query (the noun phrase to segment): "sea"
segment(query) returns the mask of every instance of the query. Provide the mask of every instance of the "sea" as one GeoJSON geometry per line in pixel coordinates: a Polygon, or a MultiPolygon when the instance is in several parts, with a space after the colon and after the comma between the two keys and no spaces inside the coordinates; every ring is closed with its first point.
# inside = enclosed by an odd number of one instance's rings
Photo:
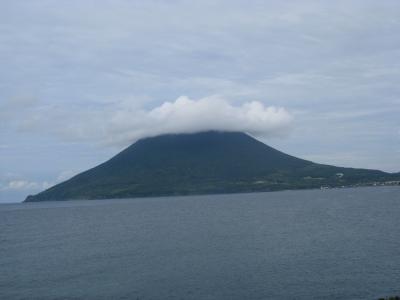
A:
{"type": "Polygon", "coordinates": [[[321,190],[290,191],[263,193],[174,197],[6,204],[0,205],[0,299],[97,299],[305,299],[351,299],[370,300],[400,294],[400,187],[370,187],[321,190]]]}

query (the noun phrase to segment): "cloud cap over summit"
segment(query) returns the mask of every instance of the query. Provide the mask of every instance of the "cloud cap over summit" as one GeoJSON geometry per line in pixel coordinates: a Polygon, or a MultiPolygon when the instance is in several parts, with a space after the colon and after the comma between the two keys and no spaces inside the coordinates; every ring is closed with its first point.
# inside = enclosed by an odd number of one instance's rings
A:
{"type": "Polygon", "coordinates": [[[141,111],[136,114],[136,119],[129,118],[129,111],[120,115],[117,124],[123,124],[125,119],[127,126],[125,132],[121,129],[121,133],[116,142],[128,140],[133,141],[139,138],[153,136],[170,133],[192,133],[211,130],[224,131],[238,131],[251,133],[256,135],[271,136],[281,135],[287,133],[290,128],[292,117],[284,108],[272,106],[267,106],[260,102],[256,101],[245,102],[239,105],[234,105],[225,99],[217,96],[208,97],[195,100],[185,96],[182,96],[172,102],[165,102],[159,106],[148,111],[141,111]]]}
{"type": "MultiPolygon", "coordinates": [[[[61,109],[53,105],[43,105],[38,101],[29,105],[24,102],[18,108],[18,119],[9,119],[9,125],[13,123],[20,130],[30,132],[34,131],[54,135],[63,140],[72,141],[82,141],[91,143],[120,146],[126,146],[141,138],[150,137],[162,134],[175,133],[192,133],[211,130],[222,131],[239,131],[267,137],[285,135],[290,129],[292,117],[285,108],[273,106],[268,106],[258,101],[243,102],[237,105],[233,104],[225,98],[220,96],[213,96],[196,99],[182,96],[173,101],[168,101],[149,109],[138,108],[134,101],[122,101],[108,105],[80,110],[76,109],[73,113],[61,109]]],[[[4,111],[15,109],[15,103],[4,106],[4,111]]]]}

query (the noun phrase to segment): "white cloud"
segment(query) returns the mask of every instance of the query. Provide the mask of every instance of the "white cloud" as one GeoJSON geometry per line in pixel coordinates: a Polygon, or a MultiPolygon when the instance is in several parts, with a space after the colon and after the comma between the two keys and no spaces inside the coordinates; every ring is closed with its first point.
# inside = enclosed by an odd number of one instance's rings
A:
{"type": "Polygon", "coordinates": [[[46,181],[42,182],[29,181],[25,180],[11,180],[1,186],[1,190],[36,190],[45,189],[51,186],[51,184],[46,181]]]}
{"type": "Polygon", "coordinates": [[[27,179],[22,177],[17,174],[6,173],[4,174],[0,174],[0,192],[18,192],[22,193],[20,197],[25,197],[29,193],[35,193],[49,188],[54,185],[69,179],[79,172],[75,170],[65,170],[58,175],[55,180],[50,181],[42,180],[36,180],[27,179]]]}
{"type": "Polygon", "coordinates": [[[99,106],[89,109],[75,108],[71,106],[70,110],[61,109],[55,106],[44,105],[18,113],[21,118],[15,125],[21,130],[30,132],[34,131],[51,133],[70,141],[83,141],[109,145],[127,145],[141,138],[170,133],[191,133],[210,130],[229,131],[243,131],[254,135],[271,137],[286,134],[290,128],[292,117],[284,108],[272,106],[266,106],[262,103],[257,101],[249,101],[236,106],[221,96],[212,96],[194,100],[182,95],[174,101],[164,103],[151,109],[138,109],[134,101],[122,101],[109,105],[99,106]]]}
{"type": "Polygon", "coordinates": [[[269,107],[258,101],[246,102],[238,106],[234,106],[228,101],[223,98],[215,96],[195,100],[182,96],[177,99],[173,102],[166,102],[155,108],[149,111],[142,111],[140,122],[148,125],[143,128],[136,128],[133,123],[131,134],[128,129],[127,134],[131,136],[130,139],[135,139],[147,136],[152,136],[167,133],[189,133],[209,130],[232,131],[242,131],[255,134],[272,136],[281,134],[287,130],[292,119],[289,113],[283,108],[273,106],[269,107]]]}

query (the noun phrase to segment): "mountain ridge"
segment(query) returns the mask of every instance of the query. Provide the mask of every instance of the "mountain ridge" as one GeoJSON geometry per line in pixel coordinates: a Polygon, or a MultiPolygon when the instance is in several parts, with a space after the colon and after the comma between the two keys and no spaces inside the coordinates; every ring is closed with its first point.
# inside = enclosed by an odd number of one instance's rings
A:
{"type": "Polygon", "coordinates": [[[339,186],[364,185],[399,179],[399,175],[376,170],[348,168],[319,164],[292,156],[275,149],[242,132],[231,132],[207,131],[206,132],[181,134],[166,134],[139,140],[102,164],[81,173],[36,195],[27,197],[25,202],[59,200],[125,198],[177,195],[271,191],[277,190],[313,188],[324,186],[339,186]]]}

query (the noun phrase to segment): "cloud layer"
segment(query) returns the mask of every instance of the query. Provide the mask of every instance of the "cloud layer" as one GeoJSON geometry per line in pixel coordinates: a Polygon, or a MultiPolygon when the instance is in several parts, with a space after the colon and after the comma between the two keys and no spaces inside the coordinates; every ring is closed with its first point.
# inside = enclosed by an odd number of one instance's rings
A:
{"type": "MultiPolygon", "coordinates": [[[[286,134],[290,128],[292,117],[284,108],[265,105],[257,101],[246,102],[236,105],[221,97],[217,96],[207,97],[195,100],[182,95],[174,101],[164,103],[151,109],[140,109],[131,101],[124,101],[100,107],[82,109],[82,107],[66,111],[55,106],[40,104],[40,102],[28,102],[32,105],[26,105],[26,101],[18,101],[8,105],[7,116],[13,116],[13,111],[17,110],[17,114],[9,120],[9,124],[13,123],[18,130],[26,132],[36,132],[52,134],[69,141],[84,141],[107,145],[127,145],[141,138],[171,133],[190,133],[210,130],[227,131],[243,131],[257,136],[272,137],[286,134]],[[17,103],[23,103],[19,107],[17,103]]],[[[7,111],[5,106],[2,111],[7,111]]]]}
{"type": "Polygon", "coordinates": [[[275,136],[285,134],[290,127],[291,120],[291,116],[284,108],[268,107],[262,103],[257,101],[245,102],[237,106],[232,105],[229,101],[217,96],[203,98],[196,100],[183,96],[172,102],[165,102],[159,106],[150,110],[132,110],[126,107],[112,113],[103,132],[104,136],[98,138],[103,142],[114,144],[125,144],[136,140],[140,138],[170,133],[190,133],[210,130],[229,131],[241,131],[250,133],[255,135],[270,136],[275,136]]]}
{"type": "Polygon", "coordinates": [[[266,106],[262,103],[257,101],[246,102],[238,106],[234,106],[223,98],[217,97],[211,97],[194,100],[183,96],[172,102],[167,102],[156,108],[144,114],[144,119],[152,124],[143,135],[153,135],[163,133],[170,133],[195,132],[209,130],[232,131],[243,131],[257,135],[270,136],[280,135],[288,130],[292,118],[288,112],[283,108],[271,106],[266,106]]]}
{"type": "Polygon", "coordinates": [[[45,181],[46,182],[39,182],[24,180],[13,180],[3,183],[0,182],[0,191],[15,190],[35,190],[39,191],[50,187],[52,184],[49,183],[45,181]]]}

